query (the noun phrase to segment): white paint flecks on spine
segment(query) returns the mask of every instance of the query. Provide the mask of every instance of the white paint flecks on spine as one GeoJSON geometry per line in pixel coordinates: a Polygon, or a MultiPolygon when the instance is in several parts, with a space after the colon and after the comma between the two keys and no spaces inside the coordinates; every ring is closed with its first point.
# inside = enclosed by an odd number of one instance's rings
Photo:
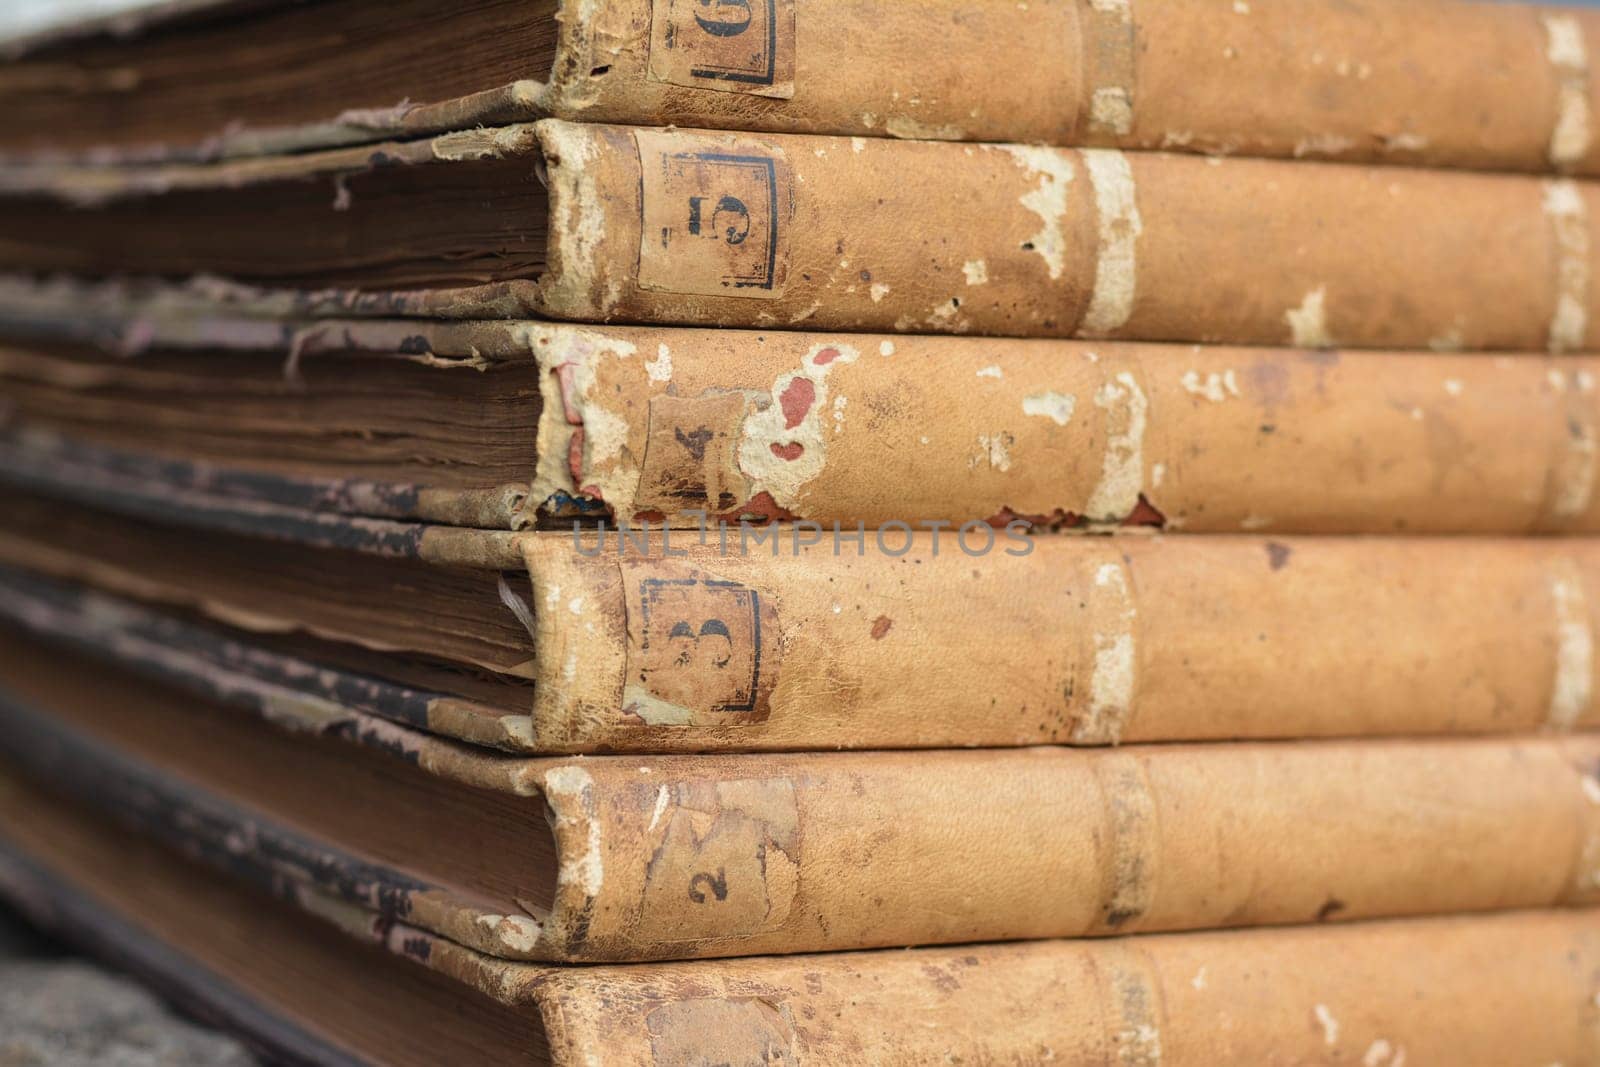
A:
{"type": "Polygon", "coordinates": [[[1090,337],[1107,335],[1123,327],[1132,315],[1137,291],[1137,243],[1142,230],[1134,179],[1126,157],[1121,151],[1090,149],[1082,152],[1094,193],[1097,208],[1099,243],[1092,297],[1079,332],[1090,337]]]}
{"type": "Polygon", "coordinates": [[[1542,16],[1547,38],[1547,57],[1558,78],[1558,105],[1549,145],[1549,160],[1557,169],[1569,167],[1581,161],[1588,152],[1592,141],[1592,118],[1589,102],[1589,62],[1587,46],[1581,24],[1571,15],[1546,14],[1542,16]]]}
{"type": "Polygon", "coordinates": [[[1398,1049],[1385,1039],[1379,1038],[1370,1045],[1363,1057],[1362,1063],[1363,1067],[1403,1067],[1405,1060],[1405,1053],[1403,1049],[1398,1049]]]}
{"type": "Polygon", "coordinates": [[[934,124],[924,123],[908,116],[899,115],[889,117],[885,124],[886,133],[897,139],[920,140],[959,141],[966,139],[966,131],[961,127],[950,124],[934,124]]]}
{"type": "Polygon", "coordinates": [[[1309,156],[1336,157],[1348,152],[1356,146],[1356,142],[1349,137],[1332,134],[1318,134],[1300,140],[1294,147],[1293,154],[1295,158],[1305,158],[1309,156]]]}
{"type": "MultiPolygon", "coordinates": [[[[1549,499],[1549,517],[1558,523],[1578,518],[1587,513],[1593,501],[1597,481],[1600,477],[1600,435],[1597,431],[1592,403],[1583,400],[1575,404],[1568,400],[1560,416],[1561,431],[1566,446],[1552,476],[1553,495],[1549,499]]],[[[1548,372],[1549,386],[1560,394],[1586,396],[1592,391],[1592,379],[1582,371],[1574,375],[1557,370],[1548,372]]]]}
{"type": "Polygon", "coordinates": [[[1203,379],[1198,372],[1193,370],[1186,372],[1180,382],[1186,391],[1214,403],[1224,402],[1229,396],[1236,397],[1240,395],[1236,374],[1231,368],[1221,373],[1210,372],[1203,379]]]}
{"type": "Polygon", "coordinates": [[[1032,417],[1047,417],[1060,426],[1067,426],[1074,415],[1077,401],[1074,395],[1048,391],[1027,396],[1023,399],[1022,408],[1025,415],[1032,417]]]}
{"type": "Polygon", "coordinates": [[[663,343],[658,345],[657,357],[645,363],[645,368],[649,377],[652,381],[665,383],[670,381],[672,376],[672,358],[669,346],[663,343]]]}
{"type": "Polygon", "coordinates": [[[1014,442],[1012,435],[1000,431],[991,435],[987,434],[978,435],[977,440],[980,452],[969,466],[974,469],[986,461],[991,468],[1002,473],[1008,472],[1012,467],[1009,449],[1014,442]]]}
{"type": "Polygon", "coordinates": [[[1325,1044],[1331,1047],[1338,1043],[1340,1030],[1340,1026],[1338,1021],[1327,1006],[1322,1004],[1317,1004],[1314,1008],[1315,1018],[1322,1027],[1325,1044]]]}
{"type": "Polygon", "coordinates": [[[1095,571],[1089,594],[1090,624],[1093,628],[1093,658],[1087,711],[1073,727],[1072,741],[1082,744],[1114,744],[1119,742],[1132,712],[1137,685],[1137,649],[1135,635],[1137,612],[1126,564],[1119,561],[1100,564],[1095,571]]]}
{"type": "Polygon", "coordinates": [[[1131,134],[1133,122],[1133,102],[1128,88],[1121,86],[1096,87],[1091,98],[1091,128],[1097,132],[1119,136],[1125,136],[1131,134]]]}
{"type": "Polygon", "coordinates": [[[1588,801],[1595,806],[1600,806],[1600,780],[1585,774],[1581,779],[1581,786],[1588,801]]]}
{"type": "Polygon", "coordinates": [[[659,787],[648,830],[652,832],[656,829],[669,804],[670,798],[670,792],[667,786],[663,785],[659,787]]]}
{"type": "Polygon", "coordinates": [[[1551,593],[1555,616],[1556,653],[1548,725],[1557,730],[1572,730],[1588,710],[1592,700],[1594,643],[1586,594],[1579,569],[1569,561],[1551,581],[1551,593]]]}
{"type": "Polygon", "coordinates": [[[1069,186],[1076,174],[1069,153],[1047,148],[1027,146],[1006,146],[1002,150],[1008,152],[1030,177],[1040,178],[1038,186],[1020,198],[1020,203],[1042,220],[1042,228],[1028,240],[1033,250],[1044,259],[1052,280],[1059,280],[1065,270],[1066,244],[1064,221],[1067,210],[1069,186]]]}
{"type": "Polygon", "coordinates": [[[606,198],[600,194],[597,161],[599,154],[597,139],[581,126],[554,123],[540,128],[545,158],[560,160],[560,165],[547,170],[551,218],[561,220],[554,232],[561,235],[553,268],[540,279],[545,299],[552,306],[579,306],[597,300],[601,312],[609,312],[621,299],[621,282],[615,278],[608,278],[603,290],[596,292],[596,270],[606,259],[601,250],[607,236],[606,198]]]}
{"type": "Polygon", "coordinates": [[[594,897],[600,892],[604,877],[600,822],[589,809],[593,802],[593,779],[584,768],[569,765],[553,769],[544,776],[544,790],[552,815],[552,822],[558,836],[580,829],[586,831],[581,855],[565,855],[559,868],[558,885],[575,885],[585,896],[594,897]]]}
{"type": "Polygon", "coordinates": [[[803,360],[801,370],[780,376],[774,384],[769,405],[744,419],[738,451],[738,467],[751,481],[750,494],[769,493],[778,506],[796,510],[802,489],[825,468],[827,439],[824,432],[824,412],[831,410],[836,398],[829,394],[828,377],[836,367],[857,362],[860,350],[844,343],[826,343],[813,345],[803,360]],[[785,405],[785,396],[792,389],[801,389],[805,408],[795,420],[795,402],[785,405]]]}
{"type": "Polygon", "coordinates": [[[1552,229],[1557,251],[1556,304],[1549,329],[1548,344],[1550,351],[1558,353],[1580,350],[1584,347],[1588,329],[1591,268],[1591,253],[1587,205],[1577,184],[1571,181],[1559,180],[1546,183],[1544,188],[1543,209],[1552,229]]]}
{"type": "Polygon", "coordinates": [[[1554,516],[1562,519],[1579,517],[1587,512],[1593,499],[1597,476],[1597,466],[1600,462],[1600,441],[1597,441],[1595,427],[1587,421],[1569,419],[1567,425],[1568,447],[1568,461],[1564,466],[1562,482],[1553,504],[1554,516]]]}
{"type": "Polygon", "coordinates": [[[1299,307],[1288,310],[1285,314],[1285,320],[1290,327],[1292,343],[1298,348],[1331,348],[1334,343],[1328,329],[1326,314],[1326,287],[1320,287],[1307,293],[1299,307]]]}
{"type": "Polygon", "coordinates": [[[1106,412],[1106,447],[1101,478],[1085,506],[1086,517],[1094,523],[1119,523],[1133,513],[1143,490],[1144,472],[1143,446],[1147,423],[1148,399],[1131,372],[1122,372],[1101,387],[1095,398],[1095,405],[1106,412]]]}

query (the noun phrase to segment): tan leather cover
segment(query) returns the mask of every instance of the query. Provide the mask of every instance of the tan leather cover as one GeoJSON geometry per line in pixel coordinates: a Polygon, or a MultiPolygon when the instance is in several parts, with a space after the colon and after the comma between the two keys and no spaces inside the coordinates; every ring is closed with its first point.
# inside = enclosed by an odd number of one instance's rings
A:
{"type": "MultiPolygon", "coordinates": [[[[705,517],[777,514],[820,523],[965,522],[1022,518],[1042,525],[1152,525],[1193,532],[1438,533],[1600,530],[1594,487],[1600,430],[1599,363],[1584,359],[1354,353],[798,333],[575,327],[534,323],[516,327],[541,360],[544,394],[532,504],[560,494],[602,501],[616,521],[695,526],[705,517]]],[[[431,331],[439,348],[459,346],[447,328],[431,331]]]]}
{"type": "MultiPolygon", "coordinates": [[[[829,1065],[1043,1062],[1185,1067],[1264,1063],[1452,1064],[1461,1067],[1600,1063],[1595,997],[1600,991],[1600,926],[1593,911],[1532,912],[1241,932],[624,966],[546,967],[493,960],[426,933],[329,900],[300,904],[356,939],[384,947],[393,958],[371,960],[362,990],[399,1009],[406,966],[423,965],[541,1023],[544,1039],[517,1061],[571,1067],[615,1063],[681,1067],[693,1063],[829,1065]]],[[[282,1013],[339,1040],[351,1040],[349,998],[334,1003],[300,995],[304,980],[275,953],[229,953],[235,939],[271,936],[274,946],[302,943],[337,973],[362,947],[307,919],[58,805],[9,776],[0,779],[0,801],[8,815],[0,859],[0,892],[32,918],[109,947],[130,942],[118,925],[161,940],[170,951],[138,954],[132,961],[167,981],[197,979],[197,993],[243,988],[263,1011],[282,1013]]],[[[386,1055],[421,1064],[438,1062],[439,1046],[407,1049],[390,1042],[386,1055]]],[[[455,1020],[452,1046],[470,1042],[481,1011],[455,1020]]]]}
{"type": "MultiPolygon", "coordinates": [[[[1548,6],[1409,0],[1401,5],[1374,0],[1036,0],[1024,6],[1004,0],[803,0],[730,0],[713,4],[674,0],[566,0],[560,6],[560,40],[553,70],[528,70],[525,80],[451,100],[396,100],[376,86],[349,98],[346,113],[288,129],[242,120],[199,145],[152,145],[135,125],[122,152],[140,157],[289,151],[553,116],[575,120],[906,138],[1028,142],[1503,169],[1600,173],[1593,130],[1600,92],[1589,72],[1599,25],[1592,13],[1548,6]]],[[[161,20],[208,3],[166,3],[120,19],[117,29],[161,35],[161,20]]],[[[22,60],[19,92],[57,84],[64,76],[59,55],[22,60]]],[[[12,54],[51,44],[54,36],[7,43],[12,54]]],[[[231,12],[242,38],[249,33],[248,13],[231,12]]]]}
{"type": "Polygon", "coordinates": [[[1600,1060],[1596,973],[1600,971],[1600,937],[1594,913],[1533,914],[1067,943],[732,961],[711,968],[662,966],[557,971],[536,984],[557,1063],[579,1063],[596,1048],[604,1062],[674,1065],[687,1063],[790,1064],[1064,1063],[1148,1067],[1212,1067],[1248,1064],[1359,1064],[1376,1067],[1430,1064],[1594,1067],[1600,1060]]]}
{"type": "MultiPolygon", "coordinates": [[[[383,273],[347,263],[342,283],[364,291],[315,291],[310,277],[295,296],[250,298],[306,314],[489,318],[524,317],[710,325],[1245,343],[1269,345],[1578,351],[1595,344],[1589,322],[1600,275],[1592,265],[1599,191],[1575,180],[1302,162],[1210,159],[1117,151],[590,126],[548,119],[533,126],[475,129],[423,141],[213,164],[139,167],[0,167],[0,192],[90,207],[124,199],[230,190],[241,215],[251,213],[257,186],[338,180],[382,167],[472,168],[487,160],[526,160],[549,185],[548,242],[542,268],[523,261],[466,288],[383,290],[383,273]]],[[[21,266],[114,271],[129,247],[165,248],[126,211],[119,228],[26,246],[21,266]]],[[[358,248],[363,239],[337,211],[323,221],[358,248]]],[[[180,269],[219,269],[205,260],[185,260],[180,269]]]]}
{"type": "Polygon", "coordinates": [[[253,752],[277,786],[235,765],[231,781],[192,743],[162,751],[126,735],[136,722],[158,735],[186,736],[174,706],[127,701],[127,725],[82,702],[92,683],[9,683],[1,701],[6,762],[142,832],[292,898],[327,893],[482,951],[519,960],[603,962],[733,956],[1282,924],[1600,903],[1600,736],[1547,740],[1171,745],[1093,752],[1062,749],[510,760],[391,727],[356,737],[368,753],[315,748],[328,719],[306,705],[256,710],[266,724],[233,723],[238,708],[201,705],[180,714],[219,718],[207,735],[223,750],[253,752]],[[510,836],[539,846],[496,865],[466,849],[442,859],[416,833],[505,843],[477,819],[509,824],[510,836]],[[346,800],[329,760],[348,764],[362,801],[346,800]],[[308,768],[298,800],[283,796],[299,754],[308,768]],[[414,829],[408,838],[383,829],[385,815],[414,829]]]}
{"type": "Polygon", "coordinates": [[[552,197],[551,243],[538,304],[554,318],[805,328],[1364,347],[1582,350],[1593,344],[1589,321],[1600,273],[1591,269],[1600,192],[1570,181],[1276,161],[1200,159],[1159,154],[634,129],[539,122],[552,197]]]}
{"type": "MultiPolygon", "coordinates": [[[[524,540],[536,599],[534,740],[548,749],[656,749],[949,746],[1533,730],[1598,725],[1592,635],[1600,619],[1600,555],[1589,540],[1559,542],[1213,538],[999,539],[990,554],[970,557],[948,531],[936,556],[928,533],[905,555],[886,554],[869,532],[865,554],[848,541],[794,550],[795,530],[781,530],[779,554],[766,541],[740,554],[737,528],[723,556],[714,531],[703,548],[694,533],[673,538],[650,559],[608,537],[605,551],[561,533],[524,540]]],[[[905,547],[905,538],[892,530],[882,538],[891,554],[905,547]]]]}
{"type": "MultiPolygon", "coordinates": [[[[1581,357],[1339,352],[848,334],[574,326],[534,321],[421,322],[396,319],[254,319],[223,304],[186,309],[69,285],[7,287],[0,281],[0,329],[27,337],[0,349],[0,378],[24,383],[1,443],[23,465],[88,481],[95,477],[86,443],[48,431],[69,411],[74,429],[93,412],[112,412],[139,444],[112,458],[125,471],[153,464],[136,423],[113,402],[120,388],[154,399],[167,453],[191,439],[214,444],[196,429],[171,427],[164,412],[189,400],[169,383],[207,375],[214,352],[250,351],[275,378],[289,355],[361,386],[374,356],[432,364],[445,389],[451,376],[539,359],[543,391],[540,434],[520,470],[478,489],[444,488],[421,463],[416,482],[376,484],[324,460],[316,487],[296,471],[269,497],[263,473],[283,470],[238,456],[194,462],[188,481],[220,493],[237,481],[267,500],[352,513],[493,528],[526,528],[567,517],[573,496],[605,506],[614,521],[696,526],[699,515],[783,514],[825,524],[1025,519],[1037,525],[1103,527],[1126,521],[1188,532],[1359,533],[1600,532],[1595,492],[1600,436],[1600,362],[1581,357]],[[176,378],[125,357],[131,352],[185,353],[176,378]],[[107,348],[99,364],[53,347],[68,340],[107,348]],[[39,407],[32,386],[61,390],[60,399],[39,407]]],[[[315,412],[330,393],[286,378],[282,390],[315,412]]],[[[149,477],[177,481],[182,460],[164,453],[149,477]]]]}
{"type": "Polygon", "coordinates": [[[1264,925],[1600,902],[1600,737],[1558,741],[1334,742],[1149,747],[1090,753],[1062,749],[596,760],[558,765],[541,774],[563,864],[557,902],[545,934],[567,959],[594,960],[732,955],[1264,925]]]}
{"type": "Polygon", "coordinates": [[[1399,4],[1377,0],[1037,0],[1024,6],[1002,0],[925,0],[914,4],[861,0],[735,0],[711,6],[678,0],[628,0],[618,3],[566,5],[564,52],[540,103],[551,115],[595,121],[902,137],[1099,145],[1253,155],[1593,173],[1600,167],[1591,127],[1600,93],[1590,76],[1590,54],[1600,47],[1600,23],[1593,13],[1552,7],[1410,0],[1399,4]]]}
{"type": "MultiPolygon", "coordinates": [[[[575,539],[571,533],[513,534],[384,523],[345,523],[172,496],[106,501],[205,530],[329,544],[350,552],[348,572],[367,576],[335,600],[313,599],[303,585],[267,588],[203,560],[139,563],[171,542],[148,527],[19,500],[0,547],[3,562],[157,604],[185,607],[242,630],[316,633],[321,639],[487,667],[535,680],[528,728],[497,730],[506,740],[547,752],[963,746],[1561,730],[1600,724],[1595,697],[1596,543],[1589,539],[1534,540],[1023,536],[1020,530],[910,535],[897,529],[839,537],[798,526],[727,530],[670,539],[575,539]],[[449,617],[475,620],[472,628],[439,632],[428,612],[394,601],[390,582],[429,583],[437,579],[464,591],[449,617]],[[523,568],[531,581],[526,593],[496,593],[495,574],[523,568]],[[362,554],[410,556],[417,566],[375,571],[362,554]],[[517,597],[528,598],[532,620],[519,617],[517,597]]],[[[231,546],[244,554],[271,543],[240,537],[231,546]]]]}

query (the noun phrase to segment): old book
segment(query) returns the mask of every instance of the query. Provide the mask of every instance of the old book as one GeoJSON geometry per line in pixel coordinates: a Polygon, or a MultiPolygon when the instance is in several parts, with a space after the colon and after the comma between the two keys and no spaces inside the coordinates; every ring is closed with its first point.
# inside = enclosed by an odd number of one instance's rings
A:
{"type": "Polygon", "coordinates": [[[592,126],[549,120],[372,146],[202,165],[0,167],[0,270],[21,273],[211,275],[308,294],[284,303],[403,315],[479,318],[527,315],[605,321],[1353,347],[1586,350],[1592,343],[1589,318],[1600,276],[1591,266],[1600,193],[1583,182],[1380,167],[985,145],[592,126]]]}
{"type": "Polygon", "coordinates": [[[1149,746],[1097,752],[1052,749],[510,760],[397,728],[331,728],[320,708],[283,704],[255,716],[117,671],[83,672],[81,660],[19,637],[4,643],[0,746],[8,763],[51,788],[221,868],[293,891],[330,895],[487,954],[508,959],[593,962],[734,956],[1352,920],[1600,903],[1600,738],[1149,746]]]}
{"type": "Polygon", "coordinates": [[[0,507],[0,563],[7,567],[0,607],[7,616],[131,661],[160,649],[163,668],[181,662],[207,686],[210,671],[326,699],[364,677],[394,684],[367,694],[371,712],[499,747],[541,752],[758,750],[995,745],[1553,731],[1600,725],[1595,697],[1596,547],[1594,540],[1020,537],[1001,532],[988,552],[964,551],[959,537],[891,532],[813,543],[797,527],[735,529],[726,535],[622,545],[562,533],[512,534],[255,511],[183,511],[183,498],[155,497],[170,526],[13,495],[0,507]],[[259,661],[231,653],[245,631],[269,635],[278,658],[259,661]],[[170,629],[151,605],[188,612],[186,626],[170,629]],[[219,532],[218,520],[233,517],[253,537],[219,532]]]}
{"type": "Polygon", "coordinates": [[[749,516],[840,524],[1026,522],[1039,527],[1107,528],[1123,523],[1191,532],[1328,533],[1449,533],[1600,532],[1595,466],[1600,460],[1600,362],[1584,357],[1327,352],[1076,342],[570,326],[536,322],[258,319],[238,309],[171,306],[180,294],[113,295],[63,286],[0,288],[0,324],[13,339],[0,350],[0,383],[8,402],[0,459],[16,476],[74,484],[97,499],[132,481],[312,510],[503,529],[563,526],[572,516],[684,526],[749,516]]]}
{"type": "Polygon", "coordinates": [[[1590,56],[1599,32],[1592,14],[1563,8],[1412,0],[1401,6],[1370,0],[1274,0],[1262,3],[1058,0],[1020,5],[992,0],[928,0],[906,5],[853,0],[607,0],[603,3],[464,0],[445,12],[423,0],[326,0],[313,6],[190,0],[12,42],[0,98],[0,148],[9,154],[88,154],[107,159],[293,150],[549,116],[599,121],[885,136],[1098,145],[1596,174],[1590,56]]]}
{"type": "Polygon", "coordinates": [[[1497,1067],[1509,1062],[1588,1064],[1592,1058],[1594,975],[1600,964],[1594,912],[1554,911],[1119,939],[618,966],[553,967],[494,959],[409,926],[313,894],[288,902],[181,860],[7,773],[0,780],[0,893],[39,922],[138,972],[201,1015],[252,1037],[263,1051],[285,1062],[348,1063],[352,1058],[432,1067],[445,1053],[483,1063],[684,1065],[715,1054],[728,1063],[918,1064],[943,1060],[1091,1063],[1159,1061],[1169,1067],[1210,1067],[1222,1063],[1355,1061],[1390,1067],[1408,1062],[1497,1067]]]}

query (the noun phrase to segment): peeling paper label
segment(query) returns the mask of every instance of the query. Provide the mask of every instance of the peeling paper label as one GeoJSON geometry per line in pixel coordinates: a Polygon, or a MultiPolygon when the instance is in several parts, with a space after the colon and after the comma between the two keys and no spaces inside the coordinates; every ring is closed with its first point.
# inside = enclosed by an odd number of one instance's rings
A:
{"type": "Polygon", "coordinates": [[[712,1064],[728,1067],[775,1067],[800,1063],[789,1022],[771,1002],[759,999],[711,998],[673,1002],[656,1008],[645,1017],[645,1027],[650,1036],[653,1067],[701,1067],[712,1064]]]}
{"type": "Polygon", "coordinates": [[[747,780],[686,782],[660,787],[666,801],[644,846],[649,857],[635,935],[645,940],[671,942],[726,940],[781,928],[788,920],[799,885],[799,816],[793,783],[786,779],[747,780]]]}
{"type": "Polygon", "coordinates": [[[781,660],[776,612],[771,598],[757,590],[670,560],[625,560],[622,564],[628,638],[624,712],[651,726],[697,726],[742,725],[764,722],[770,714],[770,700],[781,660]]]}
{"type": "Polygon", "coordinates": [[[648,77],[653,81],[708,90],[789,99],[795,95],[796,31],[795,0],[653,0],[648,77]]]}
{"type": "Polygon", "coordinates": [[[767,143],[731,137],[638,130],[634,134],[642,169],[641,240],[638,277],[642,289],[677,293],[774,299],[783,296],[788,267],[788,227],[792,209],[792,182],[789,166],[780,148],[767,143]]]}
{"type": "Polygon", "coordinates": [[[656,395],[649,400],[649,425],[636,506],[643,512],[658,511],[669,516],[701,510],[717,514],[729,513],[745,500],[747,480],[738,472],[737,458],[743,423],[753,406],[750,393],[728,390],[687,397],[656,395]]]}

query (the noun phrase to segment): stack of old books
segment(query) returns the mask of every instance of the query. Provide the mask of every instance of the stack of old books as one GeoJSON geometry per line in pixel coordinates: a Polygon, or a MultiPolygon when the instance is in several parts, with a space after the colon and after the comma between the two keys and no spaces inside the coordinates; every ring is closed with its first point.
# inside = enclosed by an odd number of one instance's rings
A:
{"type": "Polygon", "coordinates": [[[16,42],[0,75],[0,620],[0,889],[30,915],[143,972],[175,998],[291,1060],[593,1064],[1600,1064],[1600,746],[1594,631],[1600,616],[1600,366],[1598,341],[1600,18],[1565,9],[1413,0],[313,0],[178,0],[16,42]]]}

